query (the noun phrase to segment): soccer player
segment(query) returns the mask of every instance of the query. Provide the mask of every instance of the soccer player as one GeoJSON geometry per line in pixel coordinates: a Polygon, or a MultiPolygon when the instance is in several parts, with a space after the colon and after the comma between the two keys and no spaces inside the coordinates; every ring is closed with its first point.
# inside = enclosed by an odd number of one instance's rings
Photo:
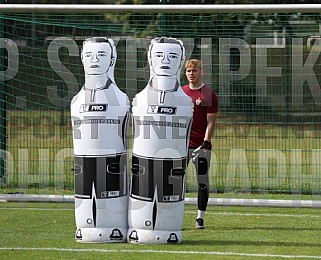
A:
{"type": "Polygon", "coordinates": [[[218,111],[218,99],[215,92],[207,85],[202,82],[203,70],[201,61],[196,59],[192,59],[185,62],[186,77],[189,83],[182,87],[185,93],[192,98],[194,105],[193,121],[190,135],[188,161],[189,162],[191,158],[196,170],[198,185],[198,214],[195,223],[195,227],[198,229],[204,229],[204,219],[209,197],[209,171],[211,156],[211,150],[212,146],[211,141],[214,132],[216,116],[218,111]]]}

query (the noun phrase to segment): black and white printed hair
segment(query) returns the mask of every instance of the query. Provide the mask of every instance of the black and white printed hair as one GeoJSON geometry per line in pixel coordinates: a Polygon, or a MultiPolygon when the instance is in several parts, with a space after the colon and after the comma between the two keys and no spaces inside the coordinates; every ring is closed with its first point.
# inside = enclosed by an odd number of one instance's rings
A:
{"type": "MultiPolygon", "coordinates": [[[[112,39],[105,37],[90,37],[92,38],[87,38],[83,43],[83,47],[88,43],[108,43],[110,45],[111,51],[111,62],[110,66],[113,66],[115,64],[116,52],[116,48],[112,39]]],[[[83,53],[83,49],[82,48],[81,56],[82,58],[83,53]]]]}
{"type": "MultiPolygon", "coordinates": [[[[148,61],[151,68],[152,66],[152,61],[151,52],[154,44],[157,43],[163,43],[176,44],[180,46],[182,53],[180,64],[179,68],[176,75],[178,80],[180,79],[180,77],[181,71],[184,66],[185,58],[185,48],[182,41],[175,38],[169,37],[155,37],[151,42],[149,46],[148,55],[148,61]]],[[[152,70],[150,70],[151,75],[149,76],[152,77],[152,70]]]]}
{"type": "Polygon", "coordinates": [[[151,42],[150,47],[149,45],[148,58],[149,62],[151,62],[151,52],[154,44],[157,43],[164,43],[177,44],[181,47],[182,53],[180,68],[181,69],[184,63],[185,59],[185,49],[182,41],[175,38],[170,37],[166,37],[162,36],[164,37],[158,37],[153,39],[151,42]]]}

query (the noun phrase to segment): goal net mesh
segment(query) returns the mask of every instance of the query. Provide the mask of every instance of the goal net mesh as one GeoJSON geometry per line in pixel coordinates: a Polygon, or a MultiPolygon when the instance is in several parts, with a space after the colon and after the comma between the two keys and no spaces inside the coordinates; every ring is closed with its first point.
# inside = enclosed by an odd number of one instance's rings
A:
{"type": "MultiPolygon", "coordinates": [[[[80,56],[82,42],[88,37],[107,36],[115,40],[118,55],[115,71],[116,84],[132,99],[134,95],[145,87],[149,76],[149,67],[147,61],[147,52],[151,39],[160,36],[175,37],[182,40],[186,49],[186,58],[200,58],[204,65],[204,81],[215,90],[219,98],[219,112],[214,136],[210,174],[210,192],[230,194],[247,193],[271,193],[319,195],[321,186],[321,136],[320,132],[321,114],[321,94],[320,87],[321,73],[320,58],[321,46],[320,33],[321,17],[319,12],[311,13],[199,13],[195,6],[195,13],[131,12],[67,13],[53,13],[49,11],[42,13],[0,13],[0,103],[1,193],[20,192],[31,194],[72,194],[74,185],[72,133],[69,109],[71,99],[80,89],[84,81],[84,74],[80,56]]],[[[194,168],[188,167],[186,187],[188,192],[198,190],[194,168]]],[[[183,72],[180,84],[188,83],[183,72]]]]}

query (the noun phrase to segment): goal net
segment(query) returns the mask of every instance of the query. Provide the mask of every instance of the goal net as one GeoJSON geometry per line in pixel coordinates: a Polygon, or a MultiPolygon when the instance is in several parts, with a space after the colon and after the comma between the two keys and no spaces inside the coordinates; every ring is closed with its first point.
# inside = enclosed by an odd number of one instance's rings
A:
{"type": "MultiPolygon", "coordinates": [[[[284,194],[292,198],[301,198],[306,195],[315,200],[319,199],[321,188],[321,93],[320,89],[321,75],[321,26],[320,5],[291,5],[277,5],[269,8],[265,5],[223,5],[171,6],[129,6],[103,5],[74,6],[20,5],[0,5],[0,143],[1,158],[0,171],[1,193],[50,194],[62,195],[73,194],[74,183],[72,133],[69,109],[71,98],[79,91],[85,79],[80,57],[81,44],[86,38],[96,36],[108,36],[114,40],[118,54],[115,70],[115,78],[118,86],[132,99],[134,95],[145,87],[150,74],[146,55],[151,39],[158,36],[175,37],[182,40],[186,49],[186,58],[200,58],[204,65],[204,81],[215,90],[219,98],[219,114],[213,139],[212,160],[210,170],[210,191],[226,197],[233,197],[246,194],[262,194],[264,199],[270,194],[284,194]]],[[[198,189],[193,167],[188,167],[186,188],[189,193],[198,189]]],[[[186,84],[186,78],[182,72],[181,84],[186,84]]]]}

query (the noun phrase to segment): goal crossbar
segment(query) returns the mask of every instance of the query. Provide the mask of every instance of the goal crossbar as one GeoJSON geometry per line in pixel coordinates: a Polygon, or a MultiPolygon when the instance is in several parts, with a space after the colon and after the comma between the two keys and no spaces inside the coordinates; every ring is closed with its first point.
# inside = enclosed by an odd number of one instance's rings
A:
{"type": "Polygon", "coordinates": [[[158,5],[104,5],[72,4],[68,5],[62,4],[0,4],[0,13],[7,13],[29,12],[40,13],[52,12],[61,13],[89,13],[120,12],[149,13],[147,12],[170,13],[248,13],[294,13],[298,12],[303,13],[316,13],[321,12],[321,4],[277,4],[273,5],[265,4],[232,4],[228,5],[224,4],[220,5],[166,5],[162,4],[158,5]]]}

